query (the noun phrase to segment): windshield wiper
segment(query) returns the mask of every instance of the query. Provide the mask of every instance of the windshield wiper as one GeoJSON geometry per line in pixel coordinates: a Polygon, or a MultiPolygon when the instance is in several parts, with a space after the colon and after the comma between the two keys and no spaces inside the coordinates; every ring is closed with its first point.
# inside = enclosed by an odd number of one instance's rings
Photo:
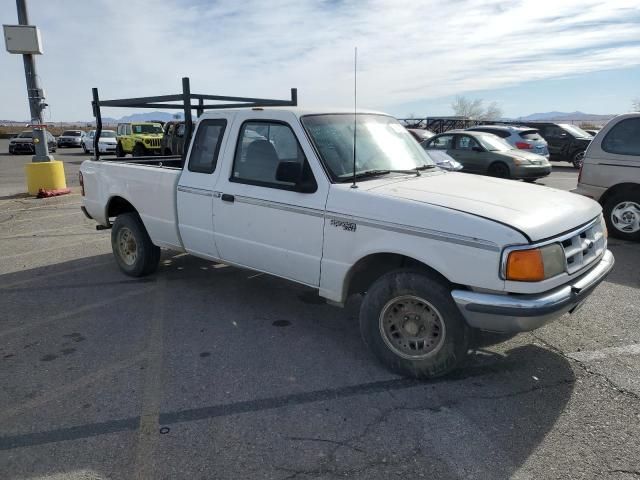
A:
{"type": "MultiPolygon", "coordinates": [[[[425,164],[412,169],[375,169],[357,172],[355,176],[356,179],[360,178],[364,178],[384,175],[392,173],[413,174],[420,176],[420,171],[430,169],[436,168],[437,165],[425,164]]],[[[347,181],[354,176],[349,177],[344,177],[342,180],[347,181]]]]}

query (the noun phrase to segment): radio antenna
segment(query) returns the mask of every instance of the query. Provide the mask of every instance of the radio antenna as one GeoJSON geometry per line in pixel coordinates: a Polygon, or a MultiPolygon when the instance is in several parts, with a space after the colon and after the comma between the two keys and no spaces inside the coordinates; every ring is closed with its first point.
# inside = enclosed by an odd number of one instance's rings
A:
{"type": "Polygon", "coordinates": [[[357,47],[355,47],[354,52],[354,117],[353,140],[353,182],[350,188],[357,188],[356,181],[356,150],[357,128],[357,47]]]}

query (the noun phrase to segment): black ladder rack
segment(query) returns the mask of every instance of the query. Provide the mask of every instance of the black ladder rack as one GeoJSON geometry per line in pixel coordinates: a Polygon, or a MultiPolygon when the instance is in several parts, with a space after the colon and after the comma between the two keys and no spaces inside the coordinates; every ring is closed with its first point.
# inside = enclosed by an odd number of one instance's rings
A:
{"type": "MultiPolygon", "coordinates": [[[[287,100],[198,94],[191,93],[189,77],[182,77],[182,93],[179,94],[108,100],[99,100],[98,88],[92,88],[93,99],[92,104],[93,114],[96,120],[96,132],[94,138],[94,148],[95,160],[99,160],[100,154],[98,146],[102,125],[101,107],[148,108],[155,108],[183,110],[185,125],[185,132],[184,137],[185,147],[188,147],[193,129],[192,110],[196,110],[199,117],[206,110],[250,107],[297,106],[297,88],[291,88],[291,98],[287,100]],[[205,101],[228,102],[226,103],[205,103],[205,101]],[[198,102],[192,104],[194,100],[198,102]]],[[[183,148],[182,161],[184,162],[188,148],[183,148]]]]}

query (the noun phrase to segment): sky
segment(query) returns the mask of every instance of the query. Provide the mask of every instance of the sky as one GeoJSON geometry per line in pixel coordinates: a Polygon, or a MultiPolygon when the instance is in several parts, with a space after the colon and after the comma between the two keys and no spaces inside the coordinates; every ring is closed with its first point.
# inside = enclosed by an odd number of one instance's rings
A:
{"type": "MultiPolygon", "coordinates": [[[[45,121],[91,120],[91,87],[98,87],[102,99],[178,93],[181,89],[180,77],[189,76],[194,93],[275,98],[288,98],[290,87],[297,87],[300,106],[345,107],[353,106],[354,46],[358,48],[358,105],[402,116],[451,115],[450,101],[458,95],[498,102],[506,116],[517,117],[536,112],[559,111],[611,114],[630,110],[632,99],[640,96],[640,2],[636,0],[358,0],[210,0],[28,0],[30,23],[40,27],[45,54],[36,57],[39,76],[50,107],[45,113],[45,121]]],[[[29,118],[22,58],[0,51],[0,119],[20,120],[29,118]]],[[[18,23],[13,0],[1,0],[0,24],[18,23]]],[[[120,117],[134,112],[122,109],[105,109],[103,116],[120,117]]]]}

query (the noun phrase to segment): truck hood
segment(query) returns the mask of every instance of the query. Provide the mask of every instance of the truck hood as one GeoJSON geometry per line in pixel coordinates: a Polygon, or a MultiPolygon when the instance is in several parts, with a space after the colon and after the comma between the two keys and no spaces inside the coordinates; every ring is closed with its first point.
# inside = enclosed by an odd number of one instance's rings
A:
{"type": "MultiPolygon", "coordinates": [[[[601,213],[601,207],[597,202],[579,195],[551,188],[514,181],[454,172],[428,174],[417,177],[387,178],[387,182],[373,181],[369,189],[372,193],[440,206],[486,218],[515,228],[529,237],[531,242],[555,236],[586,223],[601,213]]],[[[363,187],[370,182],[362,182],[359,186],[363,187]]]]}

